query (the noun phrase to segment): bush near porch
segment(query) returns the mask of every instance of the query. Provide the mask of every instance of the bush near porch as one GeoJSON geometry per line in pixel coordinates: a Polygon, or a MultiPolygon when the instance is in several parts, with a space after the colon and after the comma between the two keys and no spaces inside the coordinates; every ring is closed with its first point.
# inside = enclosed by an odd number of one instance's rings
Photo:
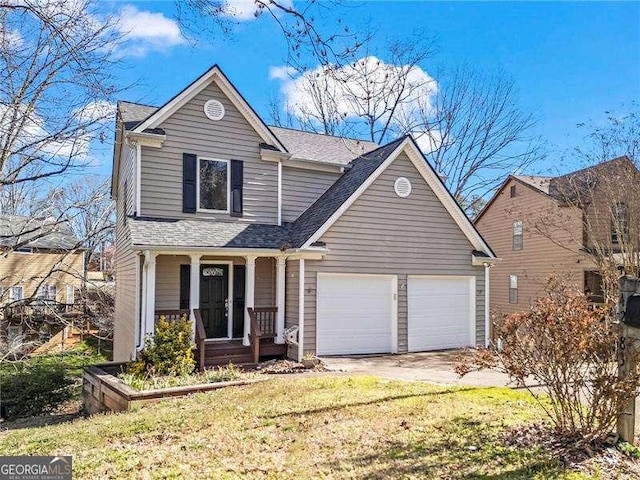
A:
{"type": "Polygon", "coordinates": [[[616,464],[567,466],[542,444],[518,446],[505,440],[511,430],[537,421],[543,412],[528,393],[499,388],[457,388],[414,382],[386,381],[371,377],[322,376],[309,378],[281,378],[262,383],[224,389],[146,406],[136,411],[119,414],[103,414],[55,426],[0,432],[0,455],[65,454],[74,456],[74,479],[107,478],[341,478],[533,478],[538,479],[635,478],[632,464],[616,464]]]}

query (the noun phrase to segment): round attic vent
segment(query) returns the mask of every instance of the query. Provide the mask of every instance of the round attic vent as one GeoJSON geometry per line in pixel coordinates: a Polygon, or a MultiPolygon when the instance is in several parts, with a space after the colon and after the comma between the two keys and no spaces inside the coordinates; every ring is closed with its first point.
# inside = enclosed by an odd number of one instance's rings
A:
{"type": "Polygon", "coordinates": [[[395,193],[400,197],[404,198],[409,196],[412,190],[412,186],[410,182],[406,177],[400,177],[395,180],[394,187],[395,193]]]}
{"type": "Polygon", "coordinates": [[[211,120],[217,121],[222,119],[225,115],[225,111],[224,107],[220,101],[213,99],[207,101],[204,105],[204,112],[207,117],[211,120]]]}

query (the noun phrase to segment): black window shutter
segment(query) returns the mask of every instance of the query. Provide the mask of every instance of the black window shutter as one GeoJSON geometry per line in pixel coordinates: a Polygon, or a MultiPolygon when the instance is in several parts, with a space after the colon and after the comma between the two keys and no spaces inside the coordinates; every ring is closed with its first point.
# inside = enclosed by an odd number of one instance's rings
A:
{"type": "Polygon", "coordinates": [[[183,213],[195,213],[197,208],[196,204],[197,180],[197,157],[195,154],[183,153],[183,213]]]}
{"type": "Polygon", "coordinates": [[[180,265],[180,309],[189,309],[190,305],[190,274],[191,264],[180,265]]]}
{"type": "Polygon", "coordinates": [[[243,162],[238,160],[231,160],[231,209],[230,216],[241,217],[243,213],[243,162]]]}

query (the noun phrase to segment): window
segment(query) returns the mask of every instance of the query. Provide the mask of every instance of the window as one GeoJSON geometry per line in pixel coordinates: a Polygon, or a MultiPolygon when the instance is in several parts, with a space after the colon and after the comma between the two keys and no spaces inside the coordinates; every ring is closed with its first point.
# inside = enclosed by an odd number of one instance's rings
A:
{"type": "Polygon", "coordinates": [[[513,251],[522,250],[523,246],[523,226],[522,221],[517,221],[513,223],[513,251]]]}
{"type": "Polygon", "coordinates": [[[7,342],[9,347],[12,351],[17,349],[21,347],[23,343],[24,339],[22,327],[18,325],[11,325],[7,327],[7,342]]]}
{"type": "Polygon", "coordinates": [[[18,247],[14,249],[14,252],[19,253],[33,253],[33,251],[32,247],[21,246],[23,247],[18,247]]]}
{"type": "Polygon", "coordinates": [[[229,210],[228,205],[229,194],[228,189],[228,174],[229,162],[221,160],[199,159],[198,178],[198,206],[200,210],[226,212],[229,210]]]}
{"type": "Polygon", "coordinates": [[[512,185],[510,188],[510,196],[511,198],[515,198],[516,196],[516,185],[512,185]]]}
{"type": "Polygon", "coordinates": [[[67,285],[66,288],[66,303],[69,304],[74,304],[75,290],[73,285],[67,285]]]}
{"type": "Polygon", "coordinates": [[[617,244],[624,242],[624,238],[628,236],[629,232],[629,210],[625,203],[617,203],[612,210],[611,240],[613,244],[617,244]]]}
{"type": "Polygon", "coordinates": [[[36,293],[36,299],[56,300],[57,289],[55,285],[41,284],[36,293]]]}
{"type": "Polygon", "coordinates": [[[513,304],[517,304],[518,302],[518,277],[515,275],[510,275],[509,278],[509,303],[513,304]]]}
{"type": "Polygon", "coordinates": [[[585,295],[590,302],[595,303],[604,303],[604,297],[602,281],[602,276],[599,272],[595,271],[584,271],[584,291],[585,295]]]}
{"type": "Polygon", "coordinates": [[[9,301],[13,302],[14,301],[22,300],[23,298],[23,287],[21,286],[11,286],[9,292],[9,301]]]}

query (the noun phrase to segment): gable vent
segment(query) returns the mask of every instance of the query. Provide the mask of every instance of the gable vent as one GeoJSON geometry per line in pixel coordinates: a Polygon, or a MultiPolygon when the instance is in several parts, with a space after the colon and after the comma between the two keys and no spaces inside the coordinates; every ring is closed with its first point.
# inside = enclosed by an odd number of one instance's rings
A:
{"type": "Polygon", "coordinates": [[[204,112],[207,117],[211,120],[216,121],[220,120],[224,117],[225,113],[225,109],[223,105],[220,101],[213,99],[207,101],[204,105],[204,112]]]}
{"type": "Polygon", "coordinates": [[[409,196],[412,190],[412,186],[410,181],[404,177],[400,177],[395,180],[394,187],[395,193],[400,197],[405,198],[409,196]]]}

